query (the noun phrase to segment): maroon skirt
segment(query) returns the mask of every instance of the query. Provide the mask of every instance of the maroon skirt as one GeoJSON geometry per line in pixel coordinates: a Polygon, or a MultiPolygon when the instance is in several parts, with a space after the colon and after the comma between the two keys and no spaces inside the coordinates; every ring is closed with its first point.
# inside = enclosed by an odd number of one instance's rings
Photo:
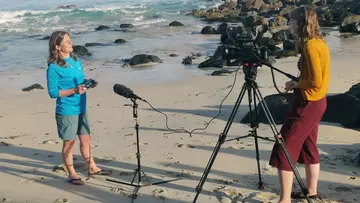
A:
{"type": "MultiPolygon", "coordinates": [[[[317,148],[318,126],[327,107],[326,97],[316,101],[306,101],[304,100],[300,89],[294,89],[294,99],[289,113],[281,128],[280,133],[283,138],[285,144],[294,163],[309,164],[316,164],[320,162],[319,154],[317,148]]],[[[271,155],[269,164],[272,166],[282,170],[292,171],[289,163],[279,143],[275,143],[271,155]]]]}

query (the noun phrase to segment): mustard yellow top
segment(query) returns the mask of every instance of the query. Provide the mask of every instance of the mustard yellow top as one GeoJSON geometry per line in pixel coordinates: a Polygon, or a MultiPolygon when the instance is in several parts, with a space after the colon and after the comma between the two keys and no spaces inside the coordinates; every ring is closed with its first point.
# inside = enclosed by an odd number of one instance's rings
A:
{"type": "Polygon", "coordinates": [[[328,87],[330,76],[330,55],[328,47],[324,41],[320,39],[312,39],[307,41],[303,48],[303,54],[302,61],[300,67],[300,78],[298,86],[302,91],[303,95],[306,100],[312,101],[316,101],[321,99],[325,97],[328,91],[328,87]]]}

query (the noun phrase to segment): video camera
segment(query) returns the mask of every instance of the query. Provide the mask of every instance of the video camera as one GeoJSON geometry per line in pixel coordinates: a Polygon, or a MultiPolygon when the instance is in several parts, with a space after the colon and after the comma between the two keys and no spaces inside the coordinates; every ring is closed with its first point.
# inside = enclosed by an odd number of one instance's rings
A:
{"type": "Polygon", "coordinates": [[[267,47],[262,45],[260,42],[260,40],[268,29],[268,25],[261,25],[250,28],[245,27],[241,26],[235,27],[227,27],[226,32],[222,37],[223,44],[222,48],[222,52],[223,60],[230,61],[235,59],[236,63],[240,63],[244,66],[243,70],[248,79],[255,79],[258,67],[265,63],[269,63],[271,60],[268,56],[268,52],[267,47]]]}

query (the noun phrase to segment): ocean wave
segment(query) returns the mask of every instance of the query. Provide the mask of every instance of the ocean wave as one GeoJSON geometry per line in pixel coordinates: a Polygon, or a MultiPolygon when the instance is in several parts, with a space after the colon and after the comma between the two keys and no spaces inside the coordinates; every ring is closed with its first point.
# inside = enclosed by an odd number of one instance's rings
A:
{"type": "Polygon", "coordinates": [[[188,0],[171,0],[167,1],[163,0],[143,0],[136,3],[132,2],[124,3],[116,3],[84,7],[80,7],[72,9],[59,9],[35,10],[0,11],[0,29],[1,35],[16,33],[25,33],[30,32],[33,34],[45,34],[55,28],[62,28],[73,29],[79,25],[93,25],[93,27],[89,26],[86,26],[89,30],[101,24],[110,25],[114,25],[117,23],[131,23],[135,25],[146,25],[164,22],[165,19],[169,20],[193,9],[204,7],[208,8],[217,5],[220,1],[211,2],[200,0],[186,1],[188,0]]]}

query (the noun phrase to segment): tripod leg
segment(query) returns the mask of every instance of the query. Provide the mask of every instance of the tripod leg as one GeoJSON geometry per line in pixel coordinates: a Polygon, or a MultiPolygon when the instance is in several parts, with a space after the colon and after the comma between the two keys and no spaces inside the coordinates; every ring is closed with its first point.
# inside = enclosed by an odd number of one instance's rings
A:
{"type": "MultiPolygon", "coordinates": [[[[260,165],[260,157],[258,143],[257,130],[258,126],[258,122],[257,109],[256,91],[253,87],[252,89],[253,90],[254,104],[254,110],[255,114],[254,115],[255,118],[252,117],[252,113],[250,113],[251,125],[251,129],[252,127],[255,141],[255,143],[256,157],[258,170],[258,174],[259,180],[258,185],[258,189],[262,190],[264,189],[264,185],[262,179],[260,165]]],[[[249,92],[249,111],[252,112],[251,103],[251,96],[252,96],[249,92]]],[[[251,92],[251,90],[248,91],[251,92]]]]}
{"type": "Polygon", "coordinates": [[[202,190],[203,186],[210,171],[218,153],[222,144],[225,142],[227,134],[229,130],[237,112],[241,102],[244,96],[247,89],[247,85],[245,82],[244,84],[239,95],[237,100],[232,111],[228,121],[223,131],[224,132],[219,135],[219,139],[216,145],[208,163],[206,167],[198,185],[195,190],[197,192],[193,202],[194,203],[196,202],[199,195],[202,190]]]}
{"type": "Polygon", "coordinates": [[[306,195],[308,195],[308,190],[303,182],[293,160],[292,159],[286,146],[283,139],[278,131],[276,127],[276,124],[267,105],[262,96],[260,91],[255,81],[254,83],[254,87],[256,94],[255,94],[260,103],[269,122],[272,130],[275,136],[277,142],[281,147],[290,165],[299,184],[304,195],[309,203],[311,202],[310,198],[306,195]]]}

